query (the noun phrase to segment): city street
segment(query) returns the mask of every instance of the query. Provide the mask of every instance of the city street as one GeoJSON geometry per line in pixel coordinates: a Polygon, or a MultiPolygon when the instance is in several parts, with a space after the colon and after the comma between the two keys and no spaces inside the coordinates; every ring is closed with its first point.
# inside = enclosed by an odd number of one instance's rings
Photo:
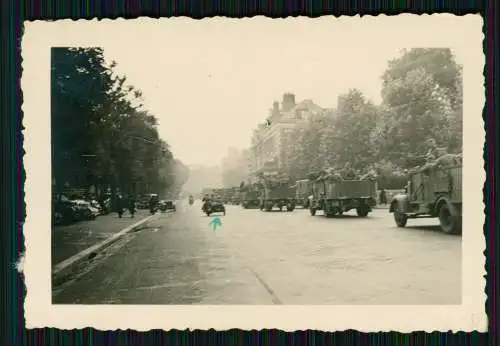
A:
{"type": "Polygon", "coordinates": [[[436,219],[409,220],[407,229],[398,229],[387,209],[375,209],[367,218],[359,218],[353,210],[341,217],[327,219],[320,214],[312,218],[307,210],[297,209],[293,212],[262,212],[256,209],[245,210],[239,206],[227,206],[227,216],[221,216],[222,226],[214,231],[209,224],[212,219],[201,213],[201,202],[197,201],[192,207],[181,201],[176,212],[155,215],[147,226],[128,234],[84,264],[79,266],[65,280],[53,288],[53,304],[64,304],[298,304],[461,304],[461,237],[440,233],[436,219]]]}

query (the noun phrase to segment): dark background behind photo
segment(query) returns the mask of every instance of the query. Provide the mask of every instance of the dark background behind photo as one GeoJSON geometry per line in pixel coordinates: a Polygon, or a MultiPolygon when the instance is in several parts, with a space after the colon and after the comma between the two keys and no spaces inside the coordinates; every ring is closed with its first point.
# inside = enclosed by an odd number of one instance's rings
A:
{"type": "Polygon", "coordinates": [[[494,188],[499,185],[495,150],[498,145],[496,133],[499,133],[497,99],[493,92],[498,86],[498,59],[493,52],[497,51],[498,19],[498,3],[494,1],[444,1],[431,3],[422,1],[415,1],[404,7],[397,2],[354,1],[330,2],[307,1],[251,2],[207,2],[202,4],[192,1],[161,2],[157,1],[37,1],[23,2],[11,0],[2,2],[1,16],[2,64],[0,71],[2,83],[0,105],[2,109],[1,125],[2,155],[1,224],[0,229],[2,249],[0,256],[2,272],[0,277],[1,287],[0,345],[166,345],[225,344],[238,345],[243,343],[281,345],[309,343],[313,344],[348,343],[426,344],[433,343],[489,345],[498,344],[496,311],[498,283],[496,268],[499,259],[496,245],[499,241],[495,216],[498,212],[494,188]],[[485,188],[487,259],[486,268],[488,272],[486,292],[488,296],[486,309],[490,322],[490,333],[436,333],[427,334],[420,332],[411,334],[391,333],[375,333],[367,334],[351,331],[333,333],[309,332],[286,333],[278,331],[195,331],[153,331],[140,333],[135,331],[99,331],[92,329],[65,331],[48,328],[31,330],[26,330],[24,318],[24,304],[25,288],[22,275],[17,272],[15,264],[24,250],[24,240],[22,229],[25,212],[23,185],[24,185],[22,119],[22,92],[20,88],[21,66],[22,62],[20,49],[24,20],[89,19],[96,18],[120,18],[184,16],[195,18],[219,16],[239,17],[261,15],[276,17],[301,15],[315,17],[322,15],[397,14],[404,12],[420,13],[449,12],[461,15],[468,13],[481,13],[485,19],[485,38],[484,47],[486,56],[485,81],[487,102],[483,113],[486,129],[485,164],[487,179],[485,188]]]}

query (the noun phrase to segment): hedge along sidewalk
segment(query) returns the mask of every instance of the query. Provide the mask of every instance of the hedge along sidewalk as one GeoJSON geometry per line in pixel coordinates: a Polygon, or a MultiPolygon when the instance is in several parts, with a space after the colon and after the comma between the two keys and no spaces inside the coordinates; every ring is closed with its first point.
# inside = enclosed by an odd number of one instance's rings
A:
{"type": "Polygon", "coordinates": [[[52,265],[53,271],[57,271],[59,268],[66,267],[63,262],[68,263],[69,259],[85,250],[103,242],[118,234],[131,226],[139,227],[149,219],[149,212],[140,210],[136,213],[134,218],[130,218],[130,214],[126,213],[120,219],[116,213],[98,216],[95,220],[77,222],[74,224],[62,226],[56,226],[53,228],[51,241],[52,247],[52,265]],[[145,222],[139,223],[141,221],[145,222]]]}

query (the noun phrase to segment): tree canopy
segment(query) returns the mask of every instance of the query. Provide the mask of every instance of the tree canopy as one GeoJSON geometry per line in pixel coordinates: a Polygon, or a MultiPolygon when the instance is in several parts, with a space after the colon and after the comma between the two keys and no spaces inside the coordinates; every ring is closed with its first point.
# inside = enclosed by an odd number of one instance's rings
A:
{"type": "Polygon", "coordinates": [[[288,151],[290,158],[288,170],[296,179],[307,178],[307,172],[316,171],[330,167],[342,168],[348,165],[353,169],[364,172],[375,170],[383,187],[401,184],[405,171],[415,165],[416,160],[438,152],[459,153],[462,149],[462,68],[454,59],[450,49],[431,48],[406,50],[398,57],[388,62],[387,68],[382,77],[382,103],[376,106],[357,89],[352,89],[339,97],[339,102],[336,112],[310,118],[308,126],[296,128],[288,151]]]}
{"type": "Polygon", "coordinates": [[[109,188],[131,193],[147,193],[153,191],[163,193],[177,193],[187,178],[187,168],[179,161],[175,159],[166,142],[160,139],[157,128],[158,123],[156,117],[141,107],[142,95],[140,91],[126,84],[126,77],[116,75],[113,70],[117,63],[107,63],[101,48],[53,48],[52,53],[51,79],[52,135],[52,170],[56,191],[61,192],[65,186],[94,187],[102,192],[109,188]]]}

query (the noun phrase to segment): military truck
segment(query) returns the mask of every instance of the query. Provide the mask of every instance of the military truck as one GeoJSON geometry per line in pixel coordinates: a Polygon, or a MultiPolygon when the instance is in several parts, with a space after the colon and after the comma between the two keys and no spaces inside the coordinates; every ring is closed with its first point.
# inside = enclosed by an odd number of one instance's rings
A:
{"type": "Polygon", "coordinates": [[[295,186],[295,202],[296,206],[300,206],[307,209],[309,208],[309,197],[311,196],[312,192],[312,182],[308,179],[304,179],[296,181],[294,188],[295,186]]]}
{"type": "Polygon", "coordinates": [[[253,184],[248,184],[241,188],[240,193],[241,203],[242,207],[246,209],[253,208],[259,208],[260,204],[260,196],[261,192],[258,186],[253,184]]]}
{"type": "Polygon", "coordinates": [[[325,217],[331,217],[341,215],[355,208],[359,217],[366,217],[372,211],[372,207],[376,205],[377,191],[377,183],[375,179],[348,180],[344,179],[337,174],[322,174],[313,182],[312,187],[313,197],[309,207],[310,213],[313,217],[318,210],[322,210],[325,217]]]}
{"type": "Polygon", "coordinates": [[[405,188],[405,193],[399,194],[393,197],[391,201],[389,212],[393,213],[395,222],[398,227],[405,227],[407,223],[408,219],[421,218],[439,218],[441,230],[445,233],[453,234],[457,234],[461,233],[462,227],[462,154],[448,154],[442,156],[436,160],[429,163],[422,167],[410,171],[409,176],[408,183],[405,188]]]}
{"type": "Polygon", "coordinates": [[[295,191],[290,182],[284,175],[276,173],[272,173],[262,176],[260,182],[261,189],[260,202],[260,210],[270,211],[275,207],[282,211],[284,206],[289,213],[295,209],[295,191]]]}
{"type": "Polygon", "coordinates": [[[239,205],[241,201],[241,196],[240,189],[237,187],[233,187],[229,190],[231,190],[231,194],[230,203],[234,205],[239,205]]]}

